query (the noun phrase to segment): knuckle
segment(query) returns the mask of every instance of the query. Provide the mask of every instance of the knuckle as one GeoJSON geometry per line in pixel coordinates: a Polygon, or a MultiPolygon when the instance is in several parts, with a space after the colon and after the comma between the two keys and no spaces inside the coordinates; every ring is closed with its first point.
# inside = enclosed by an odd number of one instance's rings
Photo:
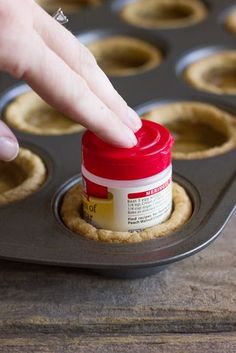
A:
{"type": "Polygon", "coordinates": [[[100,118],[101,122],[102,123],[98,125],[99,131],[105,128],[108,129],[113,125],[113,122],[115,118],[113,113],[112,113],[110,109],[108,109],[105,105],[100,109],[102,109],[102,113],[100,118]]]}
{"type": "MultiPolygon", "coordinates": [[[[0,33],[0,44],[1,50],[0,54],[3,55],[4,55],[4,54],[6,50],[6,48],[8,44],[8,38],[7,34],[5,30],[1,30],[0,33]]],[[[0,20],[1,22],[1,18],[0,20]]]]}
{"type": "Polygon", "coordinates": [[[4,2],[0,2],[0,18],[1,24],[5,26],[10,20],[12,16],[11,17],[11,12],[9,10],[9,6],[4,6],[7,5],[2,3],[4,2]]]}
{"type": "Polygon", "coordinates": [[[83,46],[80,50],[80,53],[79,66],[81,74],[84,75],[90,72],[97,64],[95,59],[91,52],[90,52],[88,48],[84,47],[83,46]]]}
{"type": "Polygon", "coordinates": [[[21,38],[16,38],[15,35],[11,35],[13,36],[8,36],[7,40],[5,39],[1,42],[2,46],[1,47],[1,56],[0,54],[1,59],[0,59],[3,67],[4,67],[6,71],[16,78],[20,78],[23,77],[26,70],[27,64],[27,57],[26,52],[24,48],[26,48],[26,47],[23,40],[23,44],[21,38]],[[14,48],[14,52],[12,52],[12,48],[14,48]]]}
{"type": "Polygon", "coordinates": [[[80,79],[79,82],[80,83],[76,85],[74,92],[75,92],[74,96],[74,100],[77,105],[78,105],[78,101],[81,104],[88,98],[89,88],[86,82],[82,79],[80,79]]]}
{"type": "Polygon", "coordinates": [[[121,114],[123,113],[125,115],[129,114],[128,113],[128,105],[120,95],[118,93],[118,104],[120,108],[121,114]]]}
{"type": "Polygon", "coordinates": [[[17,79],[19,79],[23,78],[26,71],[26,66],[24,60],[20,59],[22,60],[19,60],[12,62],[11,66],[10,66],[8,71],[11,75],[17,79]]]}
{"type": "Polygon", "coordinates": [[[114,88],[113,101],[113,106],[118,116],[123,117],[125,118],[128,114],[128,105],[125,101],[115,89],[114,88]]]}
{"type": "Polygon", "coordinates": [[[109,113],[108,109],[104,108],[106,107],[101,107],[102,112],[103,113],[99,115],[99,117],[96,121],[92,121],[91,124],[93,127],[93,132],[98,135],[105,135],[110,131],[112,124],[111,113],[109,113]]]}
{"type": "Polygon", "coordinates": [[[88,48],[84,47],[83,52],[83,61],[85,64],[92,65],[96,64],[96,62],[95,58],[88,48]]]}

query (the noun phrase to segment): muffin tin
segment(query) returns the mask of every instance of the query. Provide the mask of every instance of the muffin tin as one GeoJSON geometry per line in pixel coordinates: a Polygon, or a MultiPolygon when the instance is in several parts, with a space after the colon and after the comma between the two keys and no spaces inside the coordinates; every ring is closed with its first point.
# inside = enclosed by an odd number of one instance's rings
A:
{"type": "MultiPolygon", "coordinates": [[[[168,264],[184,258],[202,249],[218,236],[235,208],[236,188],[236,149],[215,157],[196,160],[173,160],[174,180],[184,187],[191,198],[193,205],[193,213],[191,219],[179,230],[168,236],[132,245],[106,244],[88,240],[71,232],[62,223],[59,210],[63,196],[72,186],[81,181],[80,170],[81,161],[80,146],[82,133],[57,136],[41,136],[14,130],[22,145],[28,148],[40,156],[46,165],[48,173],[46,181],[40,190],[23,200],[0,208],[1,237],[0,242],[0,257],[12,260],[83,268],[87,268],[105,275],[128,278],[149,275],[160,270],[168,264]]],[[[236,49],[234,37],[223,28],[222,21],[222,14],[234,5],[234,1],[207,0],[208,16],[202,22],[185,28],[158,30],[149,30],[131,26],[119,17],[120,8],[128,1],[119,1],[106,1],[100,6],[71,15],[68,27],[80,40],[86,44],[114,35],[132,36],[146,41],[161,49],[163,56],[163,60],[160,65],[147,71],[127,76],[112,76],[111,81],[127,102],[141,114],[157,105],[170,102],[196,101],[209,103],[236,115],[236,104],[235,97],[198,91],[186,83],[182,77],[183,68],[189,63],[218,50],[236,49]]],[[[7,104],[20,94],[28,90],[27,85],[19,83],[15,87],[15,81],[3,75],[0,81],[0,107],[2,115],[7,104]]]]}

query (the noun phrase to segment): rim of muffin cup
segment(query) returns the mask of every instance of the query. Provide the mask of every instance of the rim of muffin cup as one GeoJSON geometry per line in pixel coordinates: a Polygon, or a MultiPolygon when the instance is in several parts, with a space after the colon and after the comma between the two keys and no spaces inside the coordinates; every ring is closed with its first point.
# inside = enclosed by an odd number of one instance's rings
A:
{"type": "Polygon", "coordinates": [[[131,35],[111,34],[91,41],[85,44],[95,57],[99,65],[108,76],[127,76],[134,75],[148,71],[160,65],[160,64],[163,59],[163,54],[162,49],[156,46],[150,42],[140,38],[135,37],[131,35]]]}
{"type": "Polygon", "coordinates": [[[53,13],[59,9],[57,8],[62,8],[65,13],[73,13],[83,8],[90,8],[95,7],[101,5],[104,0],[79,0],[75,1],[67,0],[36,0],[36,2],[48,12],[53,13]]]}
{"type": "Polygon", "coordinates": [[[19,153],[15,160],[10,162],[6,162],[0,161],[0,172],[2,176],[0,178],[0,184],[3,175],[5,179],[5,184],[7,184],[7,188],[5,187],[0,193],[0,206],[4,206],[26,198],[35,192],[45,183],[47,176],[47,169],[45,164],[38,154],[36,154],[26,148],[20,148],[19,153]]]}
{"type": "Polygon", "coordinates": [[[50,106],[33,91],[28,91],[18,95],[12,100],[6,103],[3,113],[3,119],[10,127],[26,133],[34,134],[39,135],[46,135],[50,136],[57,135],[64,135],[68,134],[77,133],[84,130],[84,127],[68,118],[62,114],[58,112],[50,106]],[[50,119],[46,118],[46,122],[44,119],[44,116],[50,116],[50,113],[53,119],[50,123],[50,119]]]}
{"type": "Polygon", "coordinates": [[[184,79],[188,84],[197,89],[206,92],[208,92],[220,95],[226,94],[227,95],[236,95],[236,50],[230,49],[221,49],[208,54],[186,65],[182,73],[184,79]]]}
{"type": "Polygon", "coordinates": [[[202,159],[212,157],[223,154],[235,148],[236,148],[236,120],[235,116],[211,104],[194,101],[180,101],[176,102],[165,103],[157,105],[153,105],[149,108],[144,107],[142,117],[149,120],[155,121],[167,127],[173,135],[175,142],[172,153],[173,159],[181,159],[185,160],[196,159],[202,159]]]}
{"type": "Polygon", "coordinates": [[[227,15],[224,18],[224,25],[227,30],[233,34],[235,34],[236,36],[236,6],[234,5],[231,9],[227,11],[227,15]]]}
{"type": "Polygon", "coordinates": [[[176,29],[193,25],[203,20],[207,16],[208,10],[204,2],[200,0],[137,0],[135,1],[127,2],[121,9],[119,6],[119,13],[121,18],[125,21],[133,25],[140,27],[152,29],[156,28],[161,29],[176,29]],[[159,14],[159,16],[154,16],[155,12],[159,14]]]}
{"type": "Polygon", "coordinates": [[[193,208],[192,201],[186,190],[179,183],[173,182],[173,207],[171,215],[168,220],[155,226],[139,231],[126,232],[122,231],[115,231],[104,229],[99,229],[88,223],[83,219],[81,206],[82,204],[82,186],[78,183],[66,190],[60,203],[59,211],[60,218],[66,228],[68,229],[76,235],[85,237],[89,240],[97,241],[107,243],[128,244],[141,242],[155,239],[169,235],[176,231],[186,224],[190,219],[193,213],[193,208]]]}

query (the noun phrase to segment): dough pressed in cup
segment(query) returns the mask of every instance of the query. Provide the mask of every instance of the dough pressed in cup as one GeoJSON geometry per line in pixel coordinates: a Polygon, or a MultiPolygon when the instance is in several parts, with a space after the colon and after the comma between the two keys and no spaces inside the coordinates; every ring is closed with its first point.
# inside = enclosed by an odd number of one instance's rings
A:
{"type": "Polygon", "coordinates": [[[187,83],[196,88],[203,91],[210,92],[221,95],[222,94],[229,94],[236,95],[236,51],[230,50],[216,53],[196,61],[188,66],[184,71],[183,76],[187,83]]]}
{"type": "Polygon", "coordinates": [[[116,35],[118,36],[106,37],[86,45],[95,57],[100,67],[109,75],[121,76],[130,75],[134,75],[151,69],[159,65],[162,60],[162,51],[153,45],[143,40],[132,37],[116,35]]]}
{"type": "Polygon", "coordinates": [[[98,229],[88,223],[82,218],[80,213],[82,201],[81,196],[82,192],[82,188],[80,184],[78,184],[69,190],[64,197],[60,211],[63,222],[73,232],[92,240],[110,243],[135,243],[154,239],[156,238],[165,236],[175,231],[185,224],[188,221],[192,214],[192,203],[184,188],[176,183],[173,183],[173,210],[169,219],[161,224],[146,229],[142,231],[128,232],[121,232],[102,229],[98,229]]]}
{"type": "Polygon", "coordinates": [[[41,158],[34,153],[27,149],[21,147],[19,154],[15,160],[11,162],[4,162],[0,161],[0,206],[6,205],[20,200],[25,198],[39,189],[41,185],[45,182],[47,175],[47,171],[45,166],[41,158]]]}
{"type": "Polygon", "coordinates": [[[24,132],[41,135],[61,135],[73,133],[82,131],[84,128],[80,125],[58,112],[50,106],[43,100],[33,91],[29,91],[18,96],[11,102],[6,106],[4,113],[4,119],[7,124],[11,127],[19,130],[24,132]]]}
{"type": "Polygon", "coordinates": [[[143,115],[144,118],[150,120],[160,123],[167,127],[170,131],[175,140],[172,153],[173,159],[198,159],[211,157],[222,154],[236,147],[236,118],[230,114],[210,104],[195,102],[177,102],[175,103],[164,104],[151,109],[151,110],[143,115]]]}
{"type": "Polygon", "coordinates": [[[130,23],[136,26],[148,28],[176,28],[180,27],[189,26],[201,21],[207,16],[207,9],[204,4],[200,1],[196,0],[138,0],[133,2],[129,3],[123,7],[120,13],[121,18],[130,23]]]}

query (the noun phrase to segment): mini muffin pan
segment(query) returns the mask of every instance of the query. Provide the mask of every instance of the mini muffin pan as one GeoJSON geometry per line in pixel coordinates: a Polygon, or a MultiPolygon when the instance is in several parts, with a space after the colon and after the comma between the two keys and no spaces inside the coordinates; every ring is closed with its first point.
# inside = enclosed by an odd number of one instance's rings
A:
{"type": "MultiPolygon", "coordinates": [[[[167,236],[135,244],[109,244],[88,240],[68,230],[61,220],[60,209],[63,197],[68,190],[81,180],[81,152],[80,148],[82,132],[56,136],[36,135],[30,133],[14,130],[22,146],[29,149],[41,157],[47,167],[47,179],[38,191],[23,200],[0,207],[1,236],[0,241],[0,258],[12,260],[91,269],[102,274],[117,277],[138,277],[152,274],[171,263],[191,255],[205,247],[218,236],[235,209],[236,189],[236,148],[211,158],[180,160],[173,160],[173,179],[185,188],[192,201],[193,213],[188,222],[179,230],[167,236]]],[[[208,11],[205,19],[191,26],[173,29],[142,29],[123,21],[119,13],[129,1],[104,1],[100,6],[78,12],[71,15],[68,27],[86,46],[112,36],[127,36],[145,41],[160,49],[163,60],[156,66],[144,71],[132,72],[132,75],[110,76],[112,83],[129,104],[142,114],[159,105],[177,102],[197,102],[211,104],[236,116],[236,101],[234,95],[223,95],[200,91],[188,84],[183,77],[184,70],[190,64],[213,53],[228,50],[236,50],[235,37],[225,29],[222,19],[225,13],[234,5],[234,1],[209,0],[204,3],[208,11]]],[[[2,75],[0,79],[0,88],[1,92],[0,103],[1,115],[4,116],[4,110],[11,100],[28,90],[27,86],[2,75]]]]}

